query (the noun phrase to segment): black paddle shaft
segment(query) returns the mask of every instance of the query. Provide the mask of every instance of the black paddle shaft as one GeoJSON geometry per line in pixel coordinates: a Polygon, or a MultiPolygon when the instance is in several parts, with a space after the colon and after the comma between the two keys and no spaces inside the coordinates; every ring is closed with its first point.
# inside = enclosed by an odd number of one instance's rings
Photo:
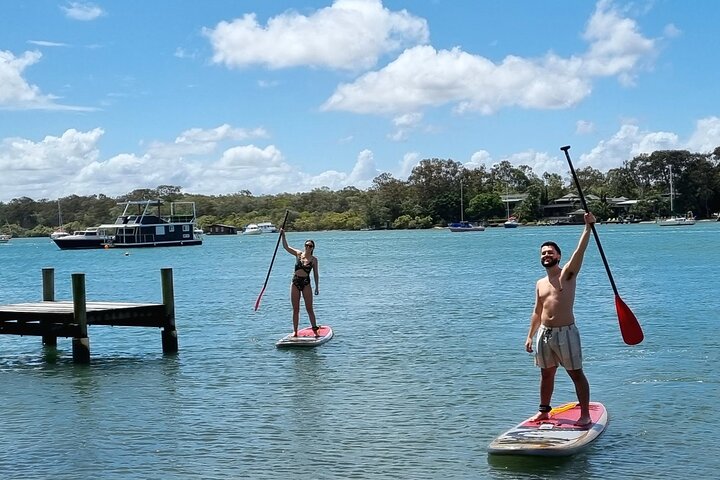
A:
{"type": "MultiPolygon", "coordinates": [[[[267,285],[276,256],[278,249],[283,233],[281,232],[278,236],[277,242],[274,251],[270,264],[263,287],[256,301],[254,310],[257,311],[259,307],[261,299],[267,286],[267,285]]],[[[286,209],[285,215],[281,227],[281,231],[284,230],[288,216],[289,210],[286,209]]]]}
{"type": "MultiPolygon", "coordinates": [[[[607,260],[594,224],[591,224],[591,228],[599,251],[607,273],[610,283],[615,295],[619,297],[619,294],[616,286],[607,260]]],[[[577,176],[568,152],[570,145],[561,147],[561,149],[565,154],[572,175],[584,210],[589,213],[588,205],[584,196],[577,176]]]]}

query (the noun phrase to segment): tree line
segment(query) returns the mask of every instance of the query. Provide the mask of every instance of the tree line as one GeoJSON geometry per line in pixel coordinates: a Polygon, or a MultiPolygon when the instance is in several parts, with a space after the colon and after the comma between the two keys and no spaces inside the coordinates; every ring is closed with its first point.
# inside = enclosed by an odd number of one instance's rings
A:
{"type": "MultiPolygon", "coordinates": [[[[308,192],[255,196],[248,190],[226,195],[206,195],[183,193],[180,186],[162,185],[154,189],[138,189],[115,198],[99,194],[84,196],[73,195],[54,200],[22,197],[0,204],[0,233],[11,233],[15,236],[47,236],[59,226],[61,216],[65,230],[70,231],[112,222],[121,212],[121,201],[158,198],[167,201],[195,201],[199,224],[202,229],[212,224],[224,224],[239,227],[262,221],[282,222],[285,211],[289,211],[287,228],[293,230],[357,230],[365,228],[429,228],[459,220],[462,190],[465,220],[488,222],[506,218],[506,206],[501,197],[506,194],[526,194],[523,201],[515,205],[511,213],[522,222],[535,222],[544,219],[543,206],[567,194],[576,192],[572,179],[553,173],[535,174],[528,165],[514,166],[507,161],[471,170],[450,159],[423,159],[404,181],[386,173],[377,176],[366,191],[350,186],[334,192],[325,186],[308,192]]],[[[621,197],[639,200],[627,213],[644,220],[691,211],[701,218],[709,218],[720,209],[720,146],[711,153],[702,154],[681,150],[656,151],[650,154],[642,154],[605,173],[591,167],[579,168],[576,172],[585,194],[593,194],[600,199],[588,205],[600,220],[615,216],[609,199],[621,197]],[[673,178],[675,212],[670,212],[670,166],[673,178]]]]}

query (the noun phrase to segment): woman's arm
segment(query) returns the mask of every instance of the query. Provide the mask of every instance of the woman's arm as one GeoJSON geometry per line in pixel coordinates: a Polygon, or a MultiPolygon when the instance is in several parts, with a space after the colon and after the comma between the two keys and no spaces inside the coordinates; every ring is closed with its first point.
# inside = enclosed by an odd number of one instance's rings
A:
{"type": "Polygon", "coordinates": [[[319,295],[319,263],[317,257],[314,257],[314,266],[313,270],[315,287],[315,295],[319,295]]]}
{"type": "Polygon", "coordinates": [[[282,241],[283,246],[286,251],[296,257],[301,254],[301,251],[295,249],[289,246],[286,239],[285,232],[283,228],[280,229],[280,234],[282,241]]]}

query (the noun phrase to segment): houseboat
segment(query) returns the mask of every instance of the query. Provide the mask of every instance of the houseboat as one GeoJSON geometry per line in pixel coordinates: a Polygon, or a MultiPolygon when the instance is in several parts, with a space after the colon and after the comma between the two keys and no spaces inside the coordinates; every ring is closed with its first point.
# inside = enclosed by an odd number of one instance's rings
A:
{"type": "Polygon", "coordinates": [[[62,249],[85,248],[120,247],[127,248],[202,245],[202,237],[195,232],[196,224],[195,202],[171,202],[166,208],[163,200],[139,200],[123,202],[118,205],[125,206],[122,213],[113,224],[104,224],[97,227],[98,231],[103,233],[102,241],[93,246],[87,246],[90,242],[80,243],[70,241],[73,236],[54,239],[55,243],[62,249]]]}

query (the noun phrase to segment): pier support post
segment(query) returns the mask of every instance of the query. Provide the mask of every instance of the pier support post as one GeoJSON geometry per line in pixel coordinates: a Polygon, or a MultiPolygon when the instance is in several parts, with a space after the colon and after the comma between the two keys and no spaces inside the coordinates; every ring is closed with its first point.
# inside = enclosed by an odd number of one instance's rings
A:
{"type": "MultiPolygon", "coordinates": [[[[55,301],[54,274],[54,268],[47,267],[42,269],[42,300],[45,301],[51,302],[55,301]]],[[[51,335],[42,335],[42,344],[49,347],[57,347],[57,336],[51,335]]]]}
{"type": "Polygon", "coordinates": [[[72,273],[72,280],[73,303],[74,313],[74,318],[77,325],[77,336],[73,338],[72,342],[73,352],[73,361],[76,363],[90,363],[90,347],[87,329],[87,313],[86,306],[85,275],[82,273],[72,273]]]}
{"type": "Polygon", "coordinates": [[[172,268],[161,268],[162,293],[163,303],[165,310],[166,324],[162,331],[162,345],[163,353],[177,353],[179,349],[177,333],[175,323],[175,316],[174,293],[172,268]]]}

